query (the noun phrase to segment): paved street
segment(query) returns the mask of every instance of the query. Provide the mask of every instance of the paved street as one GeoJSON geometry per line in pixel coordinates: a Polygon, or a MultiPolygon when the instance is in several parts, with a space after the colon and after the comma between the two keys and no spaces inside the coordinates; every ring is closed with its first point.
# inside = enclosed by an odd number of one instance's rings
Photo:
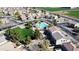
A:
{"type": "Polygon", "coordinates": [[[70,39],[71,41],[77,42],[74,37],[74,39],[72,35],[69,34],[69,32],[66,31],[66,32],[64,31],[65,30],[64,28],[63,29],[59,27],[60,30],[64,36],[65,35],[67,39],[70,39]],[[64,29],[64,30],[63,29],[64,29]],[[67,35],[67,36],[66,35],[67,35]]]}
{"type": "Polygon", "coordinates": [[[62,25],[59,26],[61,29],[62,30],[66,32],[69,36],[70,39],[70,36],[74,38],[75,39],[71,39],[74,43],[78,43],[79,41],[79,35],[75,36],[77,35],[73,34],[75,35],[71,34],[76,32],[71,31],[74,29],[70,28],[69,28],[62,24],[62,25]]]}

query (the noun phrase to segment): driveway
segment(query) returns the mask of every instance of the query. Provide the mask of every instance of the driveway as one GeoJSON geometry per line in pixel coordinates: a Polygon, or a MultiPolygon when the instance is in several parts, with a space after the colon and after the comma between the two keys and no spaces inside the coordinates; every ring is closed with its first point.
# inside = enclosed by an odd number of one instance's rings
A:
{"type": "Polygon", "coordinates": [[[0,46],[0,51],[20,51],[22,50],[18,48],[14,48],[14,43],[10,42],[8,42],[0,46]]]}

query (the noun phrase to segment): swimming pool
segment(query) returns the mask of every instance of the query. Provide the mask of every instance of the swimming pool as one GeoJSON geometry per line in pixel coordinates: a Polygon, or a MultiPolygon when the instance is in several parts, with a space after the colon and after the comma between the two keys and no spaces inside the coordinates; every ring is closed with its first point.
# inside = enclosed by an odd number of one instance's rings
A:
{"type": "Polygon", "coordinates": [[[44,22],[38,22],[37,24],[36,22],[36,27],[40,28],[41,29],[48,28],[48,24],[44,22]]]}

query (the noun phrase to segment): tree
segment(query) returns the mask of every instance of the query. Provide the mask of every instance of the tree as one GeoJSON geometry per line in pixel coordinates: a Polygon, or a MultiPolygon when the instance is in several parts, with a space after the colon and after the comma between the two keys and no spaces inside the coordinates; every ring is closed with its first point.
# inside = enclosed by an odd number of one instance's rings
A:
{"type": "Polygon", "coordinates": [[[15,15],[20,15],[18,11],[13,14],[15,15]]]}
{"type": "Polygon", "coordinates": [[[17,16],[17,20],[22,20],[21,16],[19,16],[21,15],[17,16]]]}
{"type": "Polygon", "coordinates": [[[41,34],[37,28],[35,31],[35,34],[34,35],[36,39],[40,38],[40,34],[41,34]]]}
{"type": "Polygon", "coordinates": [[[20,13],[17,11],[18,12],[14,12],[16,13],[14,14],[16,19],[18,20],[22,20],[20,13]]]}
{"type": "Polygon", "coordinates": [[[15,42],[16,42],[16,39],[15,39],[17,35],[18,34],[14,34],[17,33],[12,29],[8,29],[5,34],[6,34],[10,41],[15,42]]]}
{"type": "Polygon", "coordinates": [[[34,31],[31,29],[25,29],[27,28],[22,29],[18,27],[16,28],[7,30],[6,33],[8,35],[12,37],[12,40],[11,41],[15,43],[16,43],[17,47],[20,43],[25,44],[29,44],[31,42],[32,38],[33,36],[34,38],[34,31]]]}
{"type": "Polygon", "coordinates": [[[4,11],[2,11],[2,14],[5,15],[4,11]]]}
{"type": "Polygon", "coordinates": [[[47,27],[52,27],[53,25],[54,24],[49,24],[50,25],[47,27]]]}
{"type": "Polygon", "coordinates": [[[26,40],[26,44],[29,44],[31,41],[31,37],[29,36],[27,36],[26,40]]]}
{"type": "Polygon", "coordinates": [[[32,23],[31,22],[27,22],[25,25],[25,28],[28,29],[32,27],[32,23]]]}
{"type": "Polygon", "coordinates": [[[48,40],[44,40],[44,44],[47,49],[50,45],[50,42],[48,40]]]}
{"type": "Polygon", "coordinates": [[[37,19],[37,16],[35,16],[34,19],[37,19]]]}
{"type": "Polygon", "coordinates": [[[44,40],[43,42],[38,44],[38,45],[41,49],[42,50],[46,51],[49,50],[50,42],[48,40],[44,40]]]}
{"type": "Polygon", "coordinates": [[[21,43],[18,41],[16,41],[16,46],[20,46],[21,43]]]}
{"type": "Polygon", "coordinates": [[[53,23],[56,27],[57,24],[57,21],[55,20],[54,19],[53,23]]]}
{"type": "Polygon", "coordinates": [[[8,16],[10,16],[11,15],[8,10],[6,14],[8,16]]]}

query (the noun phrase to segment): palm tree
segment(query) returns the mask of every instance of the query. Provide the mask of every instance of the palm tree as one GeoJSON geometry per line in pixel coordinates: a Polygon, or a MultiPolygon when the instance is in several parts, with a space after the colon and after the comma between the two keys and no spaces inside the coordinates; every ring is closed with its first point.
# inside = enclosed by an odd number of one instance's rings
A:
{"type": "Polygon", "coordinates": [[[22,20],[20,13],[17,11],[18,12],[14,12],[16,13],[14,14],[16,19],[18,20],[22,20]]]}

